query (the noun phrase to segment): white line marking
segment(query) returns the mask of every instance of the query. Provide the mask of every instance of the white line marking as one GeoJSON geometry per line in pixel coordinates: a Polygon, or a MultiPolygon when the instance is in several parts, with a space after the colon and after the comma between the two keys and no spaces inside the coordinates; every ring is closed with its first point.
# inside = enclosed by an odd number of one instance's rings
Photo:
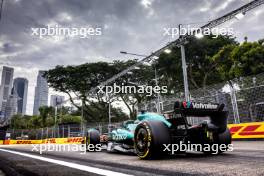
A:
{"type": "Polygon", "coordinates": [[[131,175],[125,174],[108,170],[83,165],[69,162],[53,159],[40,156],[33,155],[25,153],[8,150],[4,149],[0,149],[0,151],[2,151],[6,152],[23,156],[35,159],[52,163],[68,167],[84,171],[101,175],[110,176],[114,176],[112,175],[119,176],[133,176],[131,175]]]}

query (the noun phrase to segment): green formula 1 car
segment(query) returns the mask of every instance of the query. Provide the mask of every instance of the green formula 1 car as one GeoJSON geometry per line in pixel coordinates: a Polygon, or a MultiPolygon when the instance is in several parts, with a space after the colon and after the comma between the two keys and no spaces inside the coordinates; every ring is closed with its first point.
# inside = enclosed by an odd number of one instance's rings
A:
{"type": "Polygon", "coordinates": [[[207,103],[207,104],[191,102],[175,102],[174,110],[163,115],[152,113],[143,112],[137,116],[137,120],[133,121],[131,120],[123,122],[122,128],[114,129],[109,133],[105,135],[100,135],[98,130],[94,129],[88,129],[86,140],[86,145],[102,143],[107,145],[107,151],[115,151],[136,153],[140,159],[145,159],[154,158],[166,155],[169,153],[181,153],[191,149],[185,147],[184,151],[180,150],[179,146],[182,145],[189,146],[196,151],[201,151],[210,154],[214,153],[217,154],[227,151],[231,143],[231,135],[229,130],[227,127],[227,118],[228,112],[224,110],[224,104],[213,104],[207,103]],[[202,117],[206,117],[209,119],[196,125],[190,125],[187,120],[188,117],[197,118],[202,117]],[[175,149],[177,145],[177,151],[175,149]]]}

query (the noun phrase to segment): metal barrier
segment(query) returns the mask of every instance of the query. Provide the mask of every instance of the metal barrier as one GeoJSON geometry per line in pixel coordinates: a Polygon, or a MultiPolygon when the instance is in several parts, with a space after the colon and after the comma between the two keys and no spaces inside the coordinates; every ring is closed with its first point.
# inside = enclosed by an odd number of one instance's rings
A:
{"type": "Polygon", "coordinates": [[[251,123],[246,123],[236,124],[232,124],[228,125],[229,128],[233,139],[242,139],[247,138],[245,139],[252,138],[264,138],[264,122],[253,122],[251,123]]]}
{"type": "MultiPolygon", "coordinates": [[[[255,139],[264,138],[264,122],[253,122],[251,123],[230,124],[228,124],[228,129],[229,127],[233,139],[250,139],[254,138],[255,139]]],[[[77,143],[79,144],[83,142],[85,136],[77,136],[73,137],[69,136],[62,138],[56,137],[58,138],[49,138],[31,139],[25,137],[25,135],[23,139],[23,137],[19,137],[15,139],[13,138],[6,140],[0,140],[0,145],[3,144],[7,144],[5,145],[12,144],[34,144],[53,143],[60,144],[73,143],[77,143]]],[[[96,126],[91,127],[99,130],[101,134],[107,133],[108,129],[108,125],[105,125],[99,124],[96,126]]],[[[117,128],[121,127],[122,123],[116,123],[111,125],[111,128],[117,128]]],[[[75,132],[71,134],[81,134],[81,131],[75,131],[75,132]]],[[[77,128],[75,127],[74,127],[68,126],[69,130],[77,128]]],[[[19,135],[19,130],[15,133],[19,135]]],[[[12,133],[10,137],[14,136],[12,133]]],[[[30,132],[29,130],[26,132],[30,132]]],[[[23,134],[21,130],[21,134],[23,134]]],[[[87,129],[89,128],[88,126],[87,129]]],[[[43,129],[38,129],[41,130],[43,129]]]]}

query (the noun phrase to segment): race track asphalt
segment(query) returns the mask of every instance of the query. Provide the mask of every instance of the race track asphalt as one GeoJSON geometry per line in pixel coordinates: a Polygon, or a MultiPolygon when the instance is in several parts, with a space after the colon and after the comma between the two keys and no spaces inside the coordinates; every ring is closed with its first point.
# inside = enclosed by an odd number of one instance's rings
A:
{"type": "Polygon", "coordinates": [[[226,175],[231,176],[235,175],[240,176],[264,176],[264,141],[234,141],[234,151],[224,153],[220,155],[213,155],[209,156],[198,152],[189,152],[186,154],[176,155],[157,160],[139,160],[137,156],[114,153],[100,152],[88,152],[84,154],[75,151],[67,152],[69,151],[57,152],[53,151],[45,152],[41,155],[37,151],[32,151],[33,147],[30,145],[20,145],[0,146],[0,169],[7,175],[23,175],[27,176],[34,175],[50,176],[71,175],[119,175],[164,175],[226,175]],[[41,157],[42,159],[34,158],[34,156],[41,157]],[[9,153],[13,151],[18,152],[19,153],[9,153]]]}

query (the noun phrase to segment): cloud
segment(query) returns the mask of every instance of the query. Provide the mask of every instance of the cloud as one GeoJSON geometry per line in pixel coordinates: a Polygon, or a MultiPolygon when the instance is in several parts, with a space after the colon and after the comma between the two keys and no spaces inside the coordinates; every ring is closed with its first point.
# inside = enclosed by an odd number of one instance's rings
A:
{"type": "MultiPolygon", "coordinates": [[[[163,29],[166,27],[176,27],[180,24],[193,23],[203,24],[243,5],[249,1],[246,0],[242,1],[226,0],[228,1],[210,0],[182,1],[182,0],[118,0],[77,0],[73,1],[57,0],[44,0],[40,1],[32,0],[9,0],[4,2],[2,18],[0,25],[0,66],[7,64],[26,69],[30,68],[43,69],[49,69],[54,67],[59,64],[72,65],[82,64],[86,62],[107,61],[118,59],[124,60],[132,57],[119,54],[121,50],[143,54],[149,54],[163,46],[172,39],[163,36],[163,29]],[[63,38],[53,37],[41,39],[31,35],[31,28],[44,27],[49,24],[58,24],[64,27],[102,27],[102,35],[88,39],[72,38],[63,38]]],[[[264,36],[263,29],[263,25],[261,17],[264,11],[263,8],[259,8],[247,14],[240,22],[236,20],[231,23],[226,23],[222,26],[232,26],[238,34],[238,38],[241,42],[246,34],[250,40],[256,40],[264,36]]],[[[36,74],[27,74],[26,76],[33,82],[36,78],[36,74]]],[[[23,70],[18,73],[22,74],[23,70]]]]}
{"type": "Polygon", "coordinates": [[[226,0],[214,9],[215,12],[220,12],[218,11],[225,10],[230,4],[231,3],[235,1],[236,0],[226,0]]]}
{"type": "Polygon", "coordinates": [[[151,0],[141,0],[141,4],[146,8],[149,8],[151,6],[152,2],[151,0]]]}

